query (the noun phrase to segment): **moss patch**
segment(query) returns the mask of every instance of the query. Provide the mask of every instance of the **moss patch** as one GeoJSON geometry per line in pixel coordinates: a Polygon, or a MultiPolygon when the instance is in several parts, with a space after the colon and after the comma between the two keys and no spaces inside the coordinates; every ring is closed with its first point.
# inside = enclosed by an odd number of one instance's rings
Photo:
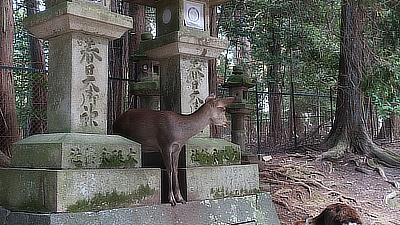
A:
{"type": "Polygon", "coordinates": [[[111,152],[104,150],[101,156],[101,159],[100,168],[132,168],[136,166],[138,162],[134,157],[134,156],[135,155],[129,154],[125,156],[123,155],[121,150],[117,151],[118,150],[115,150],[111,152]]]}
{"type": "Polygon", "coordinates": [[[96,211],[113,208],[127,207],[143,199],[147,196],[155,195],[155,190],[150,188],[149,185],[144,186],[142,184],[135,192],[128,194],[122,193],[118,193],[115,189],[111,192],[102,193],[98,193],[92,198],[88,200],[81,200],[77,201],[75,205],[71,205],[67,208],[67,212],[77,212],[92,211],[96,211]]]}
{"type": "Polygon", "coordinates": [[[248,190],[249,189],[232,190],[228,190],[230,189],[224,187],[221,187],[217,188],[211,188],[210,193],[215,198],[232,197],[237,196],[241,196],[246,195],[255,194],[259,193],[259,189],[256,188],[248,190]]]}
{"type": "Polygon", "coordinates": [[[201,166],[216,165],[220,165],[233,164],[240,163],[241,158],[241,154],[240,151],[235,150],[232,146],[225,146],[225,149],[223,150],[214,149],[212,153],[210,153],[203,149],[196,149],[192,150],[191,160],[193,163],[197,163],[201,165],[201,166]]]}

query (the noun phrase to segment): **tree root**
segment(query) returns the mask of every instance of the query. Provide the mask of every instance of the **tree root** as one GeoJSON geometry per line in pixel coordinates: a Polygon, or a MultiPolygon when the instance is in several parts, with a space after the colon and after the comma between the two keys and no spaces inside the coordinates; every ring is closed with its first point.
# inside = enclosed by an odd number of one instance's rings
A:
{"type": "Polygon", "coordinates": [[[399,189],[400,187],[400,183],[396,181],[390,180],[387,177],[382,167],[374,163],[373,159],[369,159],[368,161],[367,159],[367,165],[372,168],[379,173],[379,174],[384,180],[392,185],[396,188],[399,189]]]}
{"type": "Polygon", "coordinates": [[[389,204],[389,200],[395,198],[397,196],[398,192],[399,191],[394,191],[384,197],[384,202],[387,204],[389,204]]]}
{"type": "Polygon", "coordinates": [[[352,201],[355,203],[357,203],[357,200],[356,199],[342,194],[342,193],[332,190],[324,194],[327,195],[334,195],[338,196],[339,199],[343,199],[341,198],[346,199],[352,201]]]}

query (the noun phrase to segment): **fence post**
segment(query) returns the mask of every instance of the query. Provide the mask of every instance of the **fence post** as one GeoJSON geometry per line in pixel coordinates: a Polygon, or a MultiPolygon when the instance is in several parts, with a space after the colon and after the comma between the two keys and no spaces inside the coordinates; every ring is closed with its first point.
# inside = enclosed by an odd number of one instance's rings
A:
{"type": "Polygon", "coordinates": [[[393,140],[392,129],[392,120],[390,116],[389,116],[388,120],[389,118],[389,132],[390,142],[391,144],[393,140]]]}
{"type": "Polygon", "coordinates": [[[330,94],[330,114],[331,126],[333,126],[333,98],[332,91],[332,87],[329,88],[330,94]]]}
{"type": "Polygon", "coordinates": [[[296,150],[297,148],[297,135],[296,118],[295,108],[294,93],[294,87],[292,79],[292,72],[290,77],[291,89],[291,99],[292,111],[293,123],[294,139],[294,144],[296,150]]]}
{"type": "Polygon", "coordinates": [[[256,91],[255,90],[256,98],[256,115],[257,125],[256,123],[257,131],[257,154],[261,154],[260,137],[260,126],[259,122],[260,124],[259,117],[259,107],[258,90],[258,82],[256,82],[256,87],[255,85],[256,91]]]}

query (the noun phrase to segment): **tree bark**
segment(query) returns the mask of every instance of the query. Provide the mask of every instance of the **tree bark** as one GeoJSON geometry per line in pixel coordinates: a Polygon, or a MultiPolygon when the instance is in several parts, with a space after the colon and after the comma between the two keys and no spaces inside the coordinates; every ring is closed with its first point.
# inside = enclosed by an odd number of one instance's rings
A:
{"type": "MultiPolygon", "coordinates": [[[[14,88],[13,75],[12,70],[0,69],[0,146],[1,150],[4,154],[0,155],[4,157],[11,158],[11,153],[12,143],[19,140],[17,117],[14,88]]],[[[13,66],[13,45],[14,23],[12,4],[12,0],[1,0],[0,5],[0,65],[7,66],[13,66]]]]}
{"type": "MultiPolygon", "coordinates": [[[[46,113],[47,103],[47,91],[46,87],[47,79],[47,73],[37,73],[32,76],[32,89],[31,93],[32,97],[32,114],[26,134],[27,136],[44,133],[47,131],[46,113]]],[[[45,70],[46,68],[45,58],[43,48],[43,41],[38,39],[31,35],[29,38],[30,49],[31,59],[31,67],[37,69],[45,70]]],[[[27,7],[27,15],[29,16],[35,14],[39,12],[39,4],[38,0],[25,0],[27,7]]]]}
{"type": "Polygon", "coordinates": [[[367,133],[366,124],[363,115],[362,95],[360,85],[363,75],[365,40],[363,33],[363,22],[365,18],[365,7],[363,1],[351,0],[342,0],[341,23],[341,37],[338,86],[335,120],[332,128],[325,141],[326,146],[331,149],[323,153],[323,157],[332,158],[338,158],[349,152],[366,155],[370,157],[375,157],[387,164],[394,166],[400,165],[400,157],[389,150],[382,149],[375,144],[367,133]]]}
{"type": "MultiPolygon", "coordinates": [[[[279,29],[276,29],[277,23],[273,14],[270,19],[270,24],[268,30],[272,37],[269,42],[268,50],[271,57],[273,59],[271,63],[268,68],[268,92],[277,93],[281,93],[281,86],[280,88],[281,79],[279,75],[280,66],[281,48],[279,29]]],[[[268,94],[268,101],[270,117],[269,126],[269,143],[273,145],[279,144],[282,139],[283,128],[282,119],[282,95],[276,94],[268,94]]]]}
{"type": "MultiPolygon", "coordinates": [[[[213,94],[217,95],[218,93],[218,89],[217,68],[217,60],[215,59],[212,59],[208,60],[208,70],[209,90],[209,94],[213,94]]],[[[210,32],[210,36],[215,37],[219,36],[218,35],[217,18],[217,7],[211,7],[209,10],[209,19],[210,23],[209,26],[210,32]]],[[[210,125],[210,136],[214,138],[221,138],[222,134],[221,133],[221,129],[214,125],[210,125]]]]}

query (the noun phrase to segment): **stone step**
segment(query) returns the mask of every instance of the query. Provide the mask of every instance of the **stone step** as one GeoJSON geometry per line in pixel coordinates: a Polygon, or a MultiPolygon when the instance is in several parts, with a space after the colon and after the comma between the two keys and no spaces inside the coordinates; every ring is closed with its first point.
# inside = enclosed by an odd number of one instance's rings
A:
{"type": "Polygon", "coordinates": [[[10,211],[0,207],[0,220],[5,225],[28,225],[32,224],[39,225],[79,224],[94,225],[108,225],[112,224],[125,225],[152,225],[156,224],[171,225],[179,224],[186,225],[192,224],[197,225],[243,224],[250,225],[280,225],[272,200],[269,193],[260,193],[253,195],[249,195],[241,197],[234,197],[212,200],[195,201],[184,204],[179,204],[173,207],[169,204],[165,204],[149,206],[144,206],[132,208],[124,208],[100,211],[96,212],[62,213],[39,214],[33,213],[16,212],[10,211]]]}

